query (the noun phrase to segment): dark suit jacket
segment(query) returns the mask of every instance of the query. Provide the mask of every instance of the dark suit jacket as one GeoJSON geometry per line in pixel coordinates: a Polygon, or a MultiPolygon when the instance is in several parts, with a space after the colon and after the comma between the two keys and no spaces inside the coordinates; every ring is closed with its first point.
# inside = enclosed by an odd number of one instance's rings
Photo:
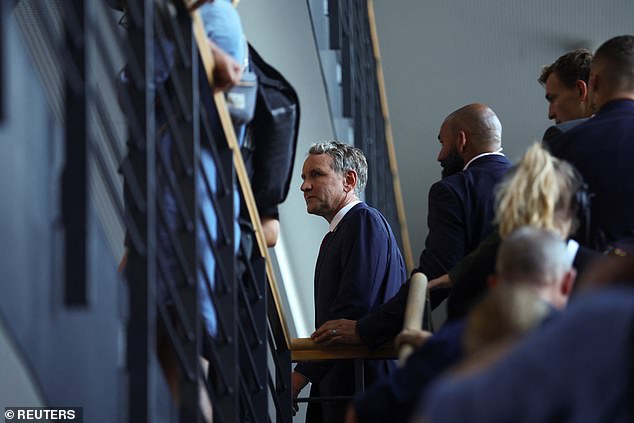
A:
{"type": "MultiPolygon", "coordinates": [[[[344,318],[356,320],[377,309],[383,303],[395,294],[407,276],[405,264],[393,234],[385,218],[375,209],[363,203],[354,206],[339,223],[335,231],[327,235],[322,243],[315,270],[315,323],[317,328],[328,320],[344,318]]],[[[351,362],[324,363],[300,362],[294,369],[305,376],[318,388],[321,395],[351,395],[353,391],[353,366],[351,362]]],[[[385,368],[385,362],[367,363],[365,370],[366,385],[371,384],[385,368]]],[[[345,404],[341,404],[343,413],[345,404]]]]}
{"type": "MultiPolygon", "coordinates": [[[[496,231],[490,235],[474,250],[449,271],[449,275],[453,284],[453,288],[447,303],[447,322],[464,318],[475,304],[487,293],[489,289],[487,281],[488,277],[495,272],[495,265],[497,254],[501,242],[500,235],[496,231]]],[[[581,245],[574,258],[573,266],[577,271],[580,277],[591,263],[602,255],[581,245]]]]}
{"type": "Polygon", "coordinates": [[[357,397],[354,402],[359,422],[375,423],[382,422],[407,422],[418,400],[429,384],[449,368],[461,360],[463,355],[463,337],[466,321],[460,320],[445,325],[409,357],[404,367],[400,368],[393,374],[370,387],[364,394],[357,397]]]}
{"type": "Polygon", "coordinates": [[[434,422],[632,422],[634,411],[632,406],[634,357],[634,289],[630,286],[615,286],[593,291],[571,303],[568,309],[548,324],[528,334],[509,355],[485,371],[461,378],[445,378],[430,387],[422,412],[434,422]]]}
{"type": "Polygon", "coordinates": [[[429,231],[423,252],[421,253],[418,271],[425,273],[430,280],[444,274],[459,262],[463,257],[476,248],[485,237],[493,231],[492,220],[494,216],[494,189],[511,165],[510,161],[503,155],[487,155],[474,160],[467,169],[445,178],[432,185],[429,193],[428,208],[428,225],[429,231]]]}
{"type": "MultiPolygon", "coordinates": [[[[428,214],[429,233],[426,242],[426,246],[420,257],[420,262],[417,271],[421,271],[430,279],[443,275],[456,265],[461,259],[477,247],[484,238],[493,231],[492,222],[494,214],[494,188],[512,165],[506,157],[499,155],[487,155],[474,160],[467,169],[443,179],[432,186],[429,193],[428,214]]],[[[367,345],[376,346],[397,335],[402,328],[403,318],[409,287],[409,280],[399,291],[397,295],[377,311],[358,321],[357,328],[360,336],[367,345]]]]}
{"type": "Polygon", "coordinates": [[[584,123],[564,133],[550,142],[549,146],[553,155],[568,161],[580,171],[591,192],[595,194],[591,203],[590,246],[599,249],[622,239],[634,237],[634,100],[618,100],[605,104],[597,114],[584,123]]]}
{"type": "Polygon", "coordinates": [[[588,120],[588,118],[581,118],[573,120],[564,122],[559,124],[551,126],[546,130],[542,138],[543,142],[547,144],[551,143],[555,138],[559,136],[563,133],[567,131],[588,120]]]}

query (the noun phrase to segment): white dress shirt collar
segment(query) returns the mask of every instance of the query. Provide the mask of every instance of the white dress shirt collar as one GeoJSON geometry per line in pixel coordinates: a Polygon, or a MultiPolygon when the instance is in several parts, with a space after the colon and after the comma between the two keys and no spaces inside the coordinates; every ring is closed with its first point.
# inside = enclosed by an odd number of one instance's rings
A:
{"type": "Polygon", "coordinates": [[[494,152],[488,152],[477,155],[467,162],[463,169],[463,171],[467,169],[471,163],[480,158],[485,156],[494,155],[505,156],[502,152],[502,148],[500,148],[500,149],[494,152]]]}
{"type": "Polygon", "coordinates": [[[329,232],[333,232],[335,231],[337,226],[350,209],[361,202],[360,200],[355,200],[357,201],[353,201],[338,211],[330,223],[329,228],[329,232]]]}

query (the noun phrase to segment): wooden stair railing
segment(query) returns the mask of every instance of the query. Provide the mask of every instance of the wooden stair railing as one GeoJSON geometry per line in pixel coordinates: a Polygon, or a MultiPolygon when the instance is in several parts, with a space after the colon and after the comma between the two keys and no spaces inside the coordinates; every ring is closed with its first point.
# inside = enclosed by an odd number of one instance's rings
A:
{"type": "MultiPolygon", "coordinates": [[[[391,341],[372,349],[365,346],[347,345],[324,346],[317,344],[310,338],[293,338],[291,342],[291,355],[292,361],[314,361],[348,359],[398,359],[402,366],[414,349],[411,345],[404,345],[397,351],[391,341]]],[[[422,325],[423,314],[427,291],[428,279],[423,273],[417,272],[412,275],[404,319],[403,329],[420,329],[422,325]]]]}
{"type": "Polygon", "coordinates": [[[331,346],[322,346],[316,343],[310,338],[293,338],[291,344],[291,357],[292,361],[321,361],[325,360],[362,359],[397,359],[397,353],[392,342],[384,344],[377,348],[371,349],[364,346],[349,345],[331,346]]]}
{"type": "MultiPolygon", "coordinates": [[[[287,324],[285,318],[276,278],[266,244],[261,223],[251,185],[234,130],[223,92],[215,92],[214,99],[220,119],[229,147],[233,153],[236,173],[246,204],[251,222],[253,226],[260,254],[266,261],[266,272],[272,294],[275,301],[275,305],[279,316],[287,347],[290,349],[290,338],[287,324]]],[[[213,87],[213,58],[208,43],[202,20],[198,11],[194,9],[191,13],[195,38],[201,57],[205,73],[209,82],[213,87]]],[[[186,5],[191,3],[185,0],[186,5]]]]}
{"type": "MultiPolygon", "coordinates": [[[[426,298],[428,281],[427,277],[422,272],[416,272],[411,277],[407,303],[405,312],[403,329],[407,329],[420,330],[422,326],[423,316],[426,298]]],[[[413,346],[405,343],[400,349],[398,354],[399,364],[402,368],[414,349],[413,346]]]]}

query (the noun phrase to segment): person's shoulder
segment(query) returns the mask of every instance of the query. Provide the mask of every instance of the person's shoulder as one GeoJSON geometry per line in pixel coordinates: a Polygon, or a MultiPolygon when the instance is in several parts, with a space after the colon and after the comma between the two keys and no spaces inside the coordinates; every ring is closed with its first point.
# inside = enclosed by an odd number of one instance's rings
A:
{"type": "Polygon", "coordinates": [[[474,171],[484,170],[485,171],[492,169],[503,168],[508,168],[512,166],[511,161],[503,154],[491,154],[484,156],[477,159],[465,170],[467,171],[471,170],[474,171]]]}
{"type": "Polygon", "coordinates": [[[377,221],[382,221],[385,219],[380,211],[364,202],[362,202],[354,206],[351,212],[353,211],[363,218],[369,219],[377,221]]]}
{"type": "Polygon", "coordinates": [[[379,210],[373,207],[362,201],[354,206],[349,211],[346,216],[350,216],[355,220],[362,219],[381,220],[383,217],[379,210]]]}
{"type": "Polygon", "coordinates": [[[457,195],[457,190],[461,190],[461,188],[465,183],[465,171],[461,171],[452,175],[445,177],[438,181],[433,184],[430,188],[429,194],[431,198],[437,197],[441,197],[451,195],[457,195]]]}
{"type": "Polygon", "coordinates": [[[361,202],[353,207],[346,215],[339,226],[345,227],[347,231],[366,231],[370,230],[373,232],[378,231],[386,236],[390,233],[389,224],[380,211],[364,202],[361,202]]]}

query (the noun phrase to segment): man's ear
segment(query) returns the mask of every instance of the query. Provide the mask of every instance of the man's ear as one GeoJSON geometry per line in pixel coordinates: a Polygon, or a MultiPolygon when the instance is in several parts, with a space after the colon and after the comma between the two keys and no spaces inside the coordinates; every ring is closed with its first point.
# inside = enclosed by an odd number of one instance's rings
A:
{"type": "Polygon", "coordinates": [[[466,149],[467,145],[467,136],[465,131],[461,130],[460,129],[457,133],[457,141],[456,146],[457,150],[461,153],[464,153],[466,149]]]}
{"type": "Polygon", "coordinates": [[[578,92],[579,97],[581,101],[587,101],[588,93],[588,87],[585,81],[581,80],[577,80],[575,84],[578,92]]]}
{"type": "Polygon", "coordinates": [[[574,285],[576,279],[577,273],[576,269],[572,268],[563,275],[563,280],[561,286],[561,294],[567,298],[572,292],[574,285]]]}
{"type": "Polygon", "coordinates": [[[487,283],[489,290],[491,290],[497,287],[499,283],[499,279],[496,274],[492,274],[487,277],[487,283]]]}
{"type": "Polygon", "coordinates": [[[358,178],[358,177],[357,173],[353,170],[349,170],[345,172],[344,177],[344,191],[346,192],[350,192],[354,190],[357,184],[358,178]]]}

